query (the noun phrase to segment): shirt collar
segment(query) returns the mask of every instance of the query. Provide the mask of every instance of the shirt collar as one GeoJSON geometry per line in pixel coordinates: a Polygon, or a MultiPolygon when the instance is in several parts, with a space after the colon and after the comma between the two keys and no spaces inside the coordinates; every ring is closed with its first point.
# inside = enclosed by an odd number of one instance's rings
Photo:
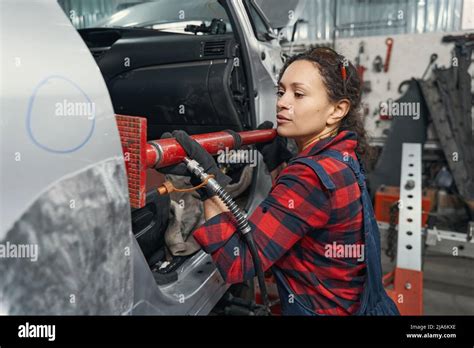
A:
{"type": "Polygon", "coordinates": [[[295,156],[295,158],[314,156],[321,152],[325,149],[329,147],[343,153],[345,152],[350,153],[354,151],[357,145],[357,136],[355,132],[351,131],[343,130],[345,131],[340,131],[337,135],[319,140],[312,144],[302,151],[295,156]]]}

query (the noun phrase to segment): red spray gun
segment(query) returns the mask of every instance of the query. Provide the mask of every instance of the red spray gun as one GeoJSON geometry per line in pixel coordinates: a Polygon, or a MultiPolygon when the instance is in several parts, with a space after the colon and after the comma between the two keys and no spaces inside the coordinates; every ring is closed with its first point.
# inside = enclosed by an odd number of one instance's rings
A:
{"type": "MultiPolygon", "coordinates": [[[[169,138],[157,140],[147,141],[147,119],[143,117],[116,115],[117,124],[120,135],[127,173],[131,208],[140,208],[145,206],[146,194],[146,170],[149,168],[159,168],[179,163],[185,159],[186,155],[185,151],[174,138],[169,138]]],[[[225,131],[195,135],[191,136],[211,155],[216,155],[221,150],[236,148],[234,136],[225,131]]],[[[240,132],[236,133],[240,139],[241,146],[270,141],[277,136],[276,129],[266,129],[264,130],[257,130],[240,132]]]]}
{"type": "MultiPolygon", "coordinates": [[[[146,118],[120,115],[116,115],[127,171],[130,200],[131,208],[140,208],[145,206],[146,198],[146,168],[157,168],[164,167],[184,161],[189,171],[201,179],[202,184],[197,187],[205,185],[214,191],[235,217],[237,226],[248,246],[252,257],[264,305],[264,314],[270,314],[270,305],[264,277],[263,268],[246,214],[239,208],[232,198],[218,183],[213,177],[205,172],[198,162],[186,157],[186,153],[179,143],[173,138],[160,139],[147,142],[146,135],[147,122],[146,118]]],[[[226,148],[233,149],[239,146],[271,141],[277,134],[275,129],[242,132],[233,134],[225,131],[191,136],[207,151],[213,155],[226,148]]],[[[171,183],[167,182],[157,190],[162,194],[176,190],[171,183]]]]}

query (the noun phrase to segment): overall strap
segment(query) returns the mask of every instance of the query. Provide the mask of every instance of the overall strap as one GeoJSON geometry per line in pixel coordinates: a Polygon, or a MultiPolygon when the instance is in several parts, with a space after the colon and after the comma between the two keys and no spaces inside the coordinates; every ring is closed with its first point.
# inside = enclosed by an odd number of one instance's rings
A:
{"type": "Polygon", "coordinates": [[[343,154],[338,151],[331,149],[323,151],[324,155],[335,159],[347,165],[351,168],[355,175],[358,183],[362,191],[366,187],[365,172],[362,166],[360,165],[359,160],[354,160],[353,157],[348,154],[343,154]]]}

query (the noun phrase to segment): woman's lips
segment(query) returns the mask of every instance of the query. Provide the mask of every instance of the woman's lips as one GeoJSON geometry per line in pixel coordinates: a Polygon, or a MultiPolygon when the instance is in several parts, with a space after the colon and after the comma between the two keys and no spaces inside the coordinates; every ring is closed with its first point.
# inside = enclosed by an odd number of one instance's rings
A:
{"type": "Polygon", "coordinates": [[[284,115],[277,114],[277,124],[282,124],[286,123],[291,122],[291,120],[283,116],[284,115]]]}

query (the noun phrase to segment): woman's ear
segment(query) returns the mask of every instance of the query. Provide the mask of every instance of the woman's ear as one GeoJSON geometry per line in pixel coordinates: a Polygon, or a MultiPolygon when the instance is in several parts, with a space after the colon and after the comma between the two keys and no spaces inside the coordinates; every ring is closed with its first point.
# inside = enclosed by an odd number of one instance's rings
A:
{"type": "Polygon", "coordinates": [[[327,122],[328,125],[333,125],[338,123],[346,116],[349,111],[350,107],[350,101],[347,99],[343,99],[334,104],[334,109],[330,116],[328,117],[327,122]]]}

